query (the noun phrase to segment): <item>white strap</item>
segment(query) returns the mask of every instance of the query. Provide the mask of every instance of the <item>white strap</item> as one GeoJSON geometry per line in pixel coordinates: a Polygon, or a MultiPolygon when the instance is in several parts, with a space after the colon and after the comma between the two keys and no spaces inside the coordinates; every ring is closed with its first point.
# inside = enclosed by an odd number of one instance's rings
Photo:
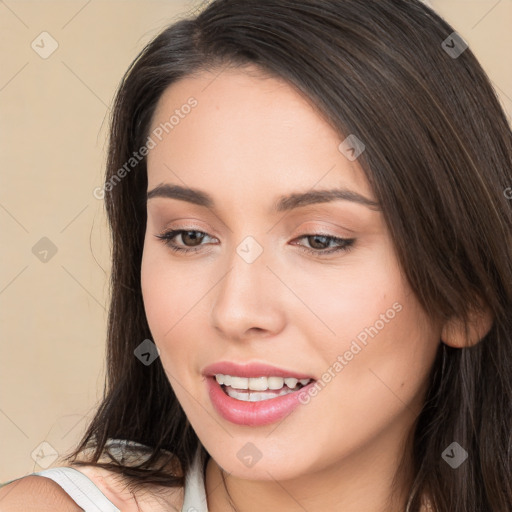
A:
{"type": "Polygon", "coordinates": [[[203,476],[204,459],[201,456],[200,448],[198,447],[191,467],[186,477],[184,493],[184,500],[181,512],[208,512],[206,495],[205,490],[205,484],[203,476]]]}
{"type": "Polygon", "coordinates": [[[57,468],[52,468],[31,474],[49,478],[59,484],[68,495],[86,512],[121,512],[100,490],[87,476],[74,468],[66,467],[61,467],[57,468]]]}

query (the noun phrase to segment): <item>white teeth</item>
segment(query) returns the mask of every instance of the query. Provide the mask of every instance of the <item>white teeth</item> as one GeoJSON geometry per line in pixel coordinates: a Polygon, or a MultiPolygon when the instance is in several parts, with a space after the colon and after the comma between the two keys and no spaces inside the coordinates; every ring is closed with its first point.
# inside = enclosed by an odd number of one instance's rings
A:
{"type": "Polygon", "coordinates": [[[268,381],[267,377],[258,377],[256,378],[249,378],[248,387],[250,390],[263,391],[264,391],[268,389],[268,381]]]}
{"type": "Polygon", "coordinates": [[[229,385],[232,387],[238,389],[249,389],[249,379],[243,377],[227,376],[231,378],[231,383],[225,385],[229,385]]]}
{"type": "Polygon", "coordinates": [[[250,392],[238,391],[230,387],[225,388],[225,390],[228,395],[233,398],[243,401],[257,402],[272,399],[288,394],[293,392],[285,387],[277,393],[254,392],[250,392]]]}
{"type": "Polygon", "coordinates": [[[284,378],[280,377],[269,377],[267,378],[268,382],[268,389],[275,390],[281,389],[283,387],[284,383],[284,378]]]}
{"type": "MultiPolygon", "coordinates": [[[[218,374],[215,377],[217,382],[221,385],[230,386],[231,388],[245,390],[264,391],[268,389],[273,390],[280,390],[285,385],[290,389],[294,389],[297,385],[299,383],[304,386],[308,384],[312,379],[298,379],[290,377],[289,378],[275,377],[257,377],[249,378],[232,376],[228,375],[218,374]]],[[[276,396],[274,393],[272,396],[276,396]]]]}
{"type": "Polygon", "coordinates": [[[298,381],[298,379],[294,378],[286,378],[285,377],[284,382],[290,389],[292,389],[297,385],[298,381]]]}

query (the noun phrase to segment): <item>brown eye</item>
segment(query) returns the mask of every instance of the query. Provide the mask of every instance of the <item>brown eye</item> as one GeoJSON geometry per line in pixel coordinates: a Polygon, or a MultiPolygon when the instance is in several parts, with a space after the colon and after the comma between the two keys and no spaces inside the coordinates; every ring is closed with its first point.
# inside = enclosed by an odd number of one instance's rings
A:
{"type": "Polygon", "coordinates": [[[344,251],[347,252],[353,247],[355,240],[354,238],[350,239],[321,234],[307,234],[298,238],[297,240],[306,239],[309,246],[298,244],[301,249],[307,253],[319,256],[327,256],[333,253],[344,251]],[[335,244],[329,248],[329,247],[331,243],[335,244]]]}
{"type": "Polygon", "coordinates": [[[199,251],[204,244],[201,243],[206,235],[206,237],[210,236],[201,231],[197,230],[176,229],[155,236],[159,239],[174,252],[179,252],[183,253],[199,251]],[[182,240],[182,244],[178,244],[173,240],[180,236],[182,240]]]}
{"type": "Polygon", "coordinates": [[[197,231],[183,231],[182,230],[181,235],[182,240],[186,246],[191,246],[193,247],[200,244],[205,234],[201,232],[197,231]],[[199,236],[196,235],[199,233],[199,236]],[[187,242],[191,242],[190,244],[187,242]]]}
{"type": "Polygon", "coordinates": [[[321,250],[326,249],[329,245],[330,241],[330,237],[317,235],[312,235],[307,237],[308,242],[311,247],[315,249],[321,250]]]}

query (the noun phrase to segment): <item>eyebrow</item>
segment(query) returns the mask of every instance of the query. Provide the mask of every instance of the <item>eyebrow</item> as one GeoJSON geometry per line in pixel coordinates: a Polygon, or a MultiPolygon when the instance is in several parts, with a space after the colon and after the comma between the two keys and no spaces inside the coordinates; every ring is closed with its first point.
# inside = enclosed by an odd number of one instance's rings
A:
{"type": "MultiPolygon", "coordinates": [[[[291,210],[313,204],[331,202],[337,200],[345,200],[357,203],[365,206],[373,210],[380,211],[380,204],[360,194],[350,190],[342,188],[335,189],[315,190],[299,193],[294,193],[284,196],[280,196],[275,203],[273,208],[275,212],[282,212],[291,210]]],[[[213,198],[208,194],[200,190],[176,185],[164,184],[160,184],[147,193],[147,200],[157,197],[176,199],[213,209],[215,205],[213,198]]]]}

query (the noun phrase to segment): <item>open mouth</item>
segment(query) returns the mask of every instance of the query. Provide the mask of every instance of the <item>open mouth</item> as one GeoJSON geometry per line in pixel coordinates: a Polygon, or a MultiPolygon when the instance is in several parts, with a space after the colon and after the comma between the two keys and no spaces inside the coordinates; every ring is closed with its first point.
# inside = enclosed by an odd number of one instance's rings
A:
{"type": "Polygon", "coordinates": [[[215,378],[225,394],[234,399],[247,402],[256,402],[273,399],[282,396],[296,392],[313,381],[313,379],[303,379],[271,377],[242,378],[220,375],[216,375],[215,378]]]}
{"type": "MultiPolygon", "coordinates": [[[[211,373],[207,379],[207,388],[211,402],[218,414],[226,420],[236,425],[256,427],[272,424],[288,416],[303,403],[300,396],[316,385],[316,380],[308,375],[298,374],[294,377],[285,377],[286,373],[276,369],[283,376],[253,377],[244,377],[220,374],[216,371],[211,373]]],[[[252,375],[258,375],[259,371],[253,368],[252,375]]],[[[262,373],[267,373],[268,368],[263,368],[262,373]]],[[[247,369],[242,368],[245,374],[249,373],[247,369]]]]}

